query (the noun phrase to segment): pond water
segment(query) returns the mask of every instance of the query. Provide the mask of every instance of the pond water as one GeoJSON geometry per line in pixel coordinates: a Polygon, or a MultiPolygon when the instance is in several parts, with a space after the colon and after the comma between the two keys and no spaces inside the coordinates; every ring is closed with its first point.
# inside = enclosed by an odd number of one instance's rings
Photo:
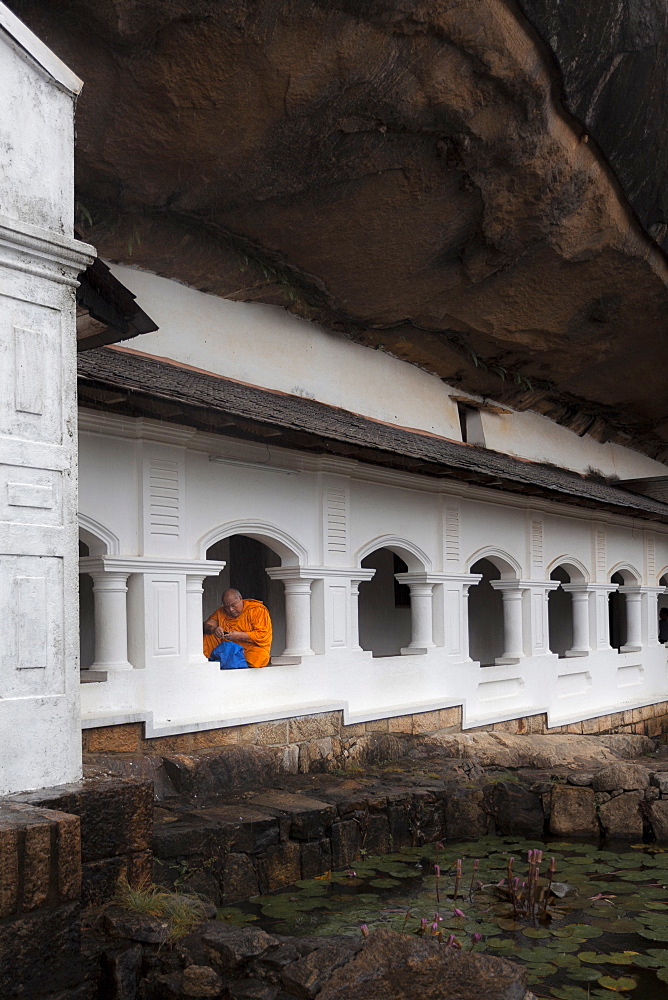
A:
{"type": "Polygon", "coordinates": [[[510,837],[489,837],[473,842],[432,845],[359,861],[349,870],[329,873],[219,911],[219,918],[240,925],[252,923],[270,932],[299,935],[360,934],[361,925],[436,936],[443,946],[484,951],[523,963],[528,969],[530,986],[537,996],[566,1000],[602,1000],[617,997],[633,1000],[665,1000],[668,996],[668,850],[643,844],[618,848],[552,840],[533,842],[510,837]],[[540,874],[533,897],[533,916],[519,912],[527,909],[527,851],[543,850],[540,874]],[[513,899],[508,887],[508,859],[513,858],[513,899]],[[552,856],[556,867],[550,893],[546,893],[552,856]],[[461,860],[461,877],[457,883],[457,860],[461,860]]]}

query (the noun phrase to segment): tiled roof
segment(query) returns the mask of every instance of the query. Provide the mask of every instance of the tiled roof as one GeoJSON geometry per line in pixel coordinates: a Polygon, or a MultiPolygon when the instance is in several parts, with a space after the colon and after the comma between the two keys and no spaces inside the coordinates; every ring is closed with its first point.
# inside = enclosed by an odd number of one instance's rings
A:
{"type": "MultiPolygon", "coordinates": [[[[286,434],[281,444],[292,448],[301,446],[290,439],[290,432],[296,432],[303,446],[313,450],[314,443],[320,443],[328,452],[337,451],[336,444],[359,450],[360,459],[383,465],[401,466],[400,458],[424,463],[423,471],[429,474],[471,480],[517,492],[539,493],[551,499],[616,509],[620,513],[668,522],[668,504],[557,467],[512,457],[502,453],[370,419],[317,401],[245,384],[125,349],[99,348],[78,355],[79,377],[83,382],[126,390],[136,402],[144,398],[161,399],[183,404],[184,409],[206,410],[215,425],[215,414],[224,414],[267,427],[279,428],[286,434]]],[[[184,414],[184,418],[170,417],[175,422],[198,423],[184,414]]]]}

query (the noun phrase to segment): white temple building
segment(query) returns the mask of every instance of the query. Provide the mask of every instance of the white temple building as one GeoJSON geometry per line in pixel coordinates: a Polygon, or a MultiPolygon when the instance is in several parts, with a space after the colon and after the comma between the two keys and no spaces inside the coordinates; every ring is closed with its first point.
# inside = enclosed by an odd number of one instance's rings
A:
{"type": "Polygon", "coordinates": [[[545,712],[552,727],[666,699],[668,658],[657,637],[658,602],[668,603],[668,504],[614,484],[613,480],[659,479],[668,474],[665,466],[631,450],[575,434],[543,417],[464,397],[433,375],[272,307],[226,301],[143,271],[114,266],[113,272],[159,328],[122,346],[84,352],[79,358],[81,601],[83,727],[97,727],[142,721],[148,738],[341,709],[348,724],[462,705],[464,728],[545,712]],[[216,608],[227,585],[268,604],[274,624],[273,663],[263,670],[222,672],[202,657],[202,620],[216,608]]]}

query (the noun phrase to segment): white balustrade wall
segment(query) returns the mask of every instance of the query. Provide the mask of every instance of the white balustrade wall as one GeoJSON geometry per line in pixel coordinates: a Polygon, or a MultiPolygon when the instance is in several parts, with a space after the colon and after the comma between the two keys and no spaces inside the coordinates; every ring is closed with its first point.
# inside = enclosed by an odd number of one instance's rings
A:
{"type": "Polygon", "coordinates": [[[273,447],[267,464],[267,448],[164,423],[111,416],[81,411],[81,514],[84,538],[98,538],[97,555],[81,560],[81,570],[94,576],[98,614],[113,617],[113,627],[100,625],[95,654],[107,680],[82,686],[83,726],[146,720],[148,734],[166,734],[343,708],[348,723],[462,705],[465,728],[547,711],[549,725],[559,725],[668,699],[668,651],[656,638],[657,606],[665,592],[659,581],[668,567],[668,526],[568,505],[394,472],[347,460],[310,456],[273,447]],[[276,551],[282,563],[266,572],[285,587],[286,650],[266,669],[224,672],[200,656],[202,580],[224,566],[206,559],[206,552],[217,540],[237,534],[252,536],[276,551]],[[380,547],[396,552],[408,569],[397,578],[411,589],[411,640],[397,655],[378,657],[359,646],[358,604],[374,571],[363,567],[363,558],[380,547]],[[469,659],[467,597],[481,578],[472,567],[483,558],[499,567],[499,579],[491,582],[503,599],[504,647],[490,667],[469,659]],[[573,645],[561,658],[549,650],[548,595],[558,584],[549,574],[562,565],[571,577],[573,645]],[[609,646],[608,597],[618,588],[626,598],[626,643],[619,652],[609,646]],[[159,493],[170,496],[169,518],[157,516],[159,493]],[[614,573],[621,573],[624,586],[609,582],[614,573]]]}

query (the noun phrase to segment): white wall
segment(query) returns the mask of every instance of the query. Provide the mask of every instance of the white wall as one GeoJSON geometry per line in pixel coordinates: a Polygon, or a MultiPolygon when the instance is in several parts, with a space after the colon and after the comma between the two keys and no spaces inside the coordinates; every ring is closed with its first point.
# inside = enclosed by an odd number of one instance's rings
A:
{"type": "MultiPolygon", "coordinates": [[[[110,265],[118,278],[136,294],[141,305],[159,326],[159,331],[135,338],[126,347],[252,384],[314,399],[393,424],[428,431],[450,439],[462,440],[457,407],[450,396],[461,394],[436,377],[383,352],[363,347],[314,323],[300,320],[279,307],[229,301],[196,291],[180,283],[129,267],[110,265]]],[[[513,455],[558,465],[583,473],[591,469],[625,478],[667,474],[667,467],[620,445],[601,444],[586,436],[582,438],[544,417],[530,412],[515,412],[505,415],[482,411],[481,418],[486,447],[513,455]]]]}
{"type": "Polygon", "coordinates": [[[117,542],[109,570],[127,558],[129,634],[140,621],[140,650],[132,640],[129,670],[111,671],[105,683],[86,684],[82,691],[84,726],[141,718],[147,721],[149,735],[276,718],[342,707],[349,722],[463,704],[466,727],[546,711],[553,726],[668,698],[667,650],[656,642],[657,577],[668,567],[668,526],[586,510],[489,491],[455,482],[439,482],[352,462],[272,449],[272,468],[266,468],[266,447],[166,424],[82,411],[81,515],[117,542]],[[206,551],[219,539],[237,534],[254,536],[278,554],[300,627],[306,625],[305,653],[288,663],[231,677],[188,653],[201,643],[202,602],[192,605],[187,581],[204,573],[206,551]],[[376,549],[391,549],[405,561],[413,580],[433,587],[433,645],[424,655],[376,656],[359,648],[354,623],[353,581],[365,578],[361,563],[376,549]],[[471,567],[481,559],[496,559],[505,582],[522,588],[522,657],[484,667],[467,657],[465,593],[471,567]],[[549,650],[546,594],[551,570],[565,561],[588,581],[590,654],[561,660],[549,650]],[[620,564],[643,581],[643,642],[640,650],[618,653],[605,643],[608,581],[620,564]],[[157,463],[173,471],[174,526],[166,540],[151,519],[151,471],[157,463]]]}
{"type": "Polygon", "coordinates": [[[75,277],[92,259],[91,248],[70,239],[73,205],[73,110],[80,82],[0,3],[0,369],[0,718],[0,795],[75,780],[82,773],[79,722],[78,552],[77,547],[76,378],[75,277]]]}

